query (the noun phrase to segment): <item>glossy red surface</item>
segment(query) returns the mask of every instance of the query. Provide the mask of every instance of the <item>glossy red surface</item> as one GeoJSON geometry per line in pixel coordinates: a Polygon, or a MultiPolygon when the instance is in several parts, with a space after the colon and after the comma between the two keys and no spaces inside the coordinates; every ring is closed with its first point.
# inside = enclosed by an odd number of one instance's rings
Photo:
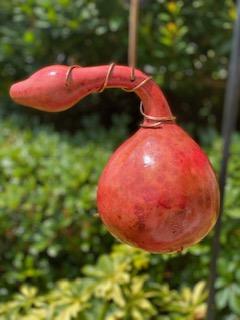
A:
{"type": "MultiPolygon", "coordinates": [[[[25,80],[13,84],[10,89],[10,96],[15,102],[23,105],[44,111],[51,112],[56,112],[63,111],[75,105],[80,100],[86,96],[94,92],[98,92],[103,86],[109,67],[108,65],[102,66],[78,68],[73,68],[70,79],[70,85],[66,87],[66,77],[69,67],[62,65],[53,65],[41,69],[25,80]]],[[[170,116],[171,112],[167,102],[163,94],[158,85],[152,80],[150,80],[134,92],[140,97],[144,105],[144,109],[147,114],[152,114],[156,116],[170,116]]],[[[107,84],[106,88],[124,88],[131,90],[147,78],[147,75],[138,70],[135,71],[135,80],[131,82],[131,68],[124,66],[120,66],[116,65],[112,71],[107,84]]]]}
{"type": "Polygon", "coordinates": [[[210,164],[206,156],[195,142],[179,127],[173,124],[167,124],[157,129],[151,129],[143,128],[139,130],[121,146],[113,154],[104,170],[99,182],[98,193],[98,208],[103,221],[111,233],[124,242],[151,252],[172,252],[181,250],[198,242],[206,235],[216,222],[219,205],[219,193],[216,179],[210,164]]]}
{"type": "MultiPolygon", "coordinates": [[[[207,158],[200,148],[180,127],[175,124],[165,123],[157,128],[141,128],[114,153],[105,168],[99,182],[97,201],[101,218],[110,232],[119,239],[127,243],[151,252],[172,252],[181,250],[198,242],[210,231],[216,221],[219,208],[219,191],[215,175],[207,158]]],[[[48,112],[55,112],[62,111],[71,107],[84,97],[93,92],[98,92],[102,87],[105,81],[109,66],[103,66],[76,68],[72,69],[70,85],[66,87],[66,75],[70,67],[66,66],[55,65],[41,69],[26,80],[14,84],[10,89],[10,95],[15,102],[48,112]]],[[[144,106],[144,111],[147,115],[155,117],[172,117],[171,111],[161,90],[152,79],[143,84],[135,92],[140,98],[144,106]]],[[[131,82],[131,68],[124,66],[115,66],[107,82],[106,88],[119,88],[131,90],[140,84],[148,77],[139,70],[135,71],[135,80],[131,82]]],[[[150,120],[144,119],[144,125],[152,124],[150,120]]]]}

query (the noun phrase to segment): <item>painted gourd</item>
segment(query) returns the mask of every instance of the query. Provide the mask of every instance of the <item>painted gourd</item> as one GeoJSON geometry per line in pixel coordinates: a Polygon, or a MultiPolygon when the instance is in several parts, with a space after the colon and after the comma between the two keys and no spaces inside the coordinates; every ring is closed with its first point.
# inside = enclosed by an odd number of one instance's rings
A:
{"type": "Polygon", "coordinates": [[[173,122],[163,121],[154,127],[151,117],[172,118],[169,106],[162,92],[153,80],[148,80],[146,75],[139,70],[135,70],[135,80],[131,81],[130,75],[132,70],[128,67],[115,65],[110,71],[109,66],[85,67],[72,67],[57,65],[53,65],[40,70],[27,79],[13,85],[10,90],[10,95],[15,102],[38,109],[50,112],[62,111],[71,107],[84,97],[91,93],[100,91],[104,88],[120,88],[130,90],[136,88],[135,92],[140,98],[144,106],[144,112],[149,116],[144,119],[143,126],[131,137],[127,140],[113,153],[100,178],[97,195],[97,203],[100,216],[109,231],[117,238],[126,243],[154,253],[173,252],[181,250],[198,242],[207,235],[214,225],[217,219],[219,207],[219,190],[215,175],[207,157],[201,149],[183,129],[173,122]]]}

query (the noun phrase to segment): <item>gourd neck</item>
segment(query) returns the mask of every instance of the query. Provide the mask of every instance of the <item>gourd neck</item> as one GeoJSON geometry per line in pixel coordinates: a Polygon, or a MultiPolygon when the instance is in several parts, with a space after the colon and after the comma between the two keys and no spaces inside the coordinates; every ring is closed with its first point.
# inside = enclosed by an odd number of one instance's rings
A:
{"type": "Polygon", "coordinates": [[[128,91],[134,91],[143,103],[145,118],[144,124],[148,124],[148,119],[159,118],[171,119],[172,115],[168,104],[159,86],[148,76],[139,70],[135,70],[135,75],[134,80],[131,80],[131,67],[116,65],[108,65],[89,67],[54,65],[43,68],[36,72],[28,78],[12,85],[10,89],[10,95],[14,101],[20,104],[38,109],[43,111],[54,112],[62,111],[70,108],[86,96],[92,93],[101,92],[105,89],[110,88],[119,88],[128,91]]]}
{"type": "Polygon", "coordinates": [[[82,95],[85,96],[91,93],[98,92],[103,88],[120,88],[127,91],[132,91],[136,88],[134,91],[141,100],[143,104],[145,113],[150,116],[163,117],[168,117],[172,116],[169,106],[159,86],[151,79],[147,80],[148,76],[139,70],[135,70],[135,79],[131,81],[131,67],[116,65],[112,68],[108,78],[109,65],[103,65],[103,66],[76,68],[72,69],[71,74],[71,82],[74,88],[77,84],[82,92],[82,95]],[[146,78],[146,82],[140,85],[146,78]]]}

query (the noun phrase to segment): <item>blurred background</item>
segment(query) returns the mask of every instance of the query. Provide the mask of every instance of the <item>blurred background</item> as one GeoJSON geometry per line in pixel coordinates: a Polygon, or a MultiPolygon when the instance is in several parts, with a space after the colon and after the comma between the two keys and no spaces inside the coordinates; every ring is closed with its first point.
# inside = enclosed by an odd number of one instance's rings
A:
{"type": "MultiPolygon", "coordinates": [[[[43,319],[72,320],[126,320],[198,320],[205,319],[207,293],[206,288],[209,272],[211,234],[199,244],[179,254],[167,255],[152,255],[118,243],[105,229],[96,214],[96,189],[99,176],[110,155],[117,146],[138,128],[141,118],[138,107],[138,100],[134,95],[118,90],[107,90],[102,94],[89,96],[71,110],[56,114],[49,114],[15,105],[8,97],[8,88],[14,82],[24,78],[41,67],[52,64],[78,64],[85,66],[111,63],[127,64],[129,2],[122,0],[109,1],[71,0],[0,0],[0,68],[1,72],[0,95],[0,193],[0,320],[39,320],[43,319]]],[[[222,146],[220,134],[225,86],[227,75],[233,25],[236,18],[236,8],[233,0],[171,0],[141,1],[138,49],[138,67],[153,77],[162,88],[180,124],[199,142],[208,154],[215,169],[219,171],[222,146]]],[[[240,229],[240,134],[235,133],[232,146],[229,168],[221,243],[222,248],[219,260],[219,276],[217,282],[217,319],[240,320],[240,258],[239,251],[240,229]]]]}

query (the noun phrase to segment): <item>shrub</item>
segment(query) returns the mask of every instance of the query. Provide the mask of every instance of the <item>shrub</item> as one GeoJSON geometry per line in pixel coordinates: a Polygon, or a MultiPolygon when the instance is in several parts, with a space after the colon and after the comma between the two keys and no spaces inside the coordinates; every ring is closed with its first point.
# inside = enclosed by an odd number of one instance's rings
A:
{"type": "MultiPolygon", "coordinates": [[[[95,194],[98,177],[111,152],[127,134],[126,129],[126,120],[118,118],[112,129],[106,130],[101,128],[96,119],[86,118],[81,131],[74,135],[59,133],[48,127],[41,127],[38,122],[30,124],[25,118],[1,120],[0,153],[0,175],[1,189],[0,206],[1,272],[2,272],[0,293],[3,299],[9,300],[9,296],[20,286],[33,285],[39,289],[39,298],[47,290],[54,290],[44,294],[45,299],[60,288],[54,283],[62,278],[67,279],[69,287],[74,287],[78,277],[87,277],[85,264],[94,264],[101,254],[106,253],[105,259],[113,259],[107,255],[115,241],[95,216],[96,210],[95,194]]],[[[238,253],[240,207],[239,168],[239,136],[235,135],[233,144],[226,191],[226,204],[221,242],[222,248],[219,264],[219,272],[217,300],[221,316],[227,316],[240,315],[239,292],[239,275],[240,261],[238,253]]],[[[172,289],[168,293],[172,298],[172,290],[178,290],[180,295],[182,285],[192,287],[200,281],[206,281],[209,273],[210,247],[210,236],[199,244],[179,254],[169,255],[143,255],[148,261],[148,270],[140,270],[148,273],[147,283],[169,284],[172,289]]],[[[219,168],[221,149],[221,140],[215,135],[208,134],[204,141],[208,142],[207,149],[215,168],[219,168]]],[[[133,259],[129,252],[135,252],[120,246],[125,259],[133,259]]],[[[103,304],[97,300],[96,304],[103,304]]]]}
{"type": "Polygon", "coordinates": [[[78,278],[73,281],[63,280],[57,283],[55,288],[44,295],[39,295],[36,288],[32,287],[23,286],[18,294],[15,295],[12,301],[0,305],[0,319],[13,320],[17,319],[28,320],[43,320],[47,319],[52,320],[91,320],[95,319],[104,320],[148,320],[152,319],[171,320],[199,320],[204,319],[206,308],[205,302],[206,296],[205,285],[201,282],[196,285],[192,291],[185,286],[178,292],[170,289],[168,285],[159,283],[149,278],[147,271],[150,255],[139,250],[128,247],[124,245],[117,245],[111,254],[100,256],[96,265],[88,265],[83,268],[84,277],[78,278]]]}
{"type": "MultiPolygon", "coordinates": [[[[191,120],[199,125],[190,128],[197,133],[199,127],[209,124],[218,126],[221,113],[222,100],[229,56],[233,22],[236,17],[235,1],[231,0],[202,0],[186,1],[178,0],[172,1],[158,0],[156,1],[142,1],[139,29],[138,54],[139,67],[155,77],[157,82],[168,92],[167,96],[172,103],[179,119],[191,120]]],[[[22,78],[43,66],[56,63],[90,65],[104,64],[112,61],[127,64],[127,57],[128,1],[118,0],[107,2],[103,0],[96,1],[88,0],[43,0],[30,1],[13,0],[9,1],[1,1],[0,7],[1,29],[0,56],[1,79],[0,87],[4,94],[10,83],[22,78]]],[[[99,109],[105,122],[109,115],[115,112],[127,111],[136,117],[138,113],[132,107],[130,97],[119,99],[115,97],[120,94],[110,95],[106,93],[102,96],[92,97],[82,102],[81,106],[87,107],[90,100],[92,105],[100,104],[105,107],[99,109]]],[[[77,128],[78,124],[75,115],[80,109],[67,113],[71,120],[68,124],[68,129],[77,128]]],[[[54,119],[62,126],[66,126],[66,114],[61,114],[54,119]]],[[[6,98],[5,93],[1,98],[6,98]]]]}
{"type": "Polygon", "coordinates": [[[28,122],[18,117],[16,121],[8,120],[1,122],[0,148],[0,183],[1,187],[0,208],[0,240],[1,272],[5,275],[1,280],[2,295],[8,286],[15,286],[25,281],[36,283],[42,282],[43,287],[50,285],[54,279],[68,275],[69,278],[76,276],[81,266],[86,263],[93,262],[99,253],[108,251],[112,242],[112,238],[105,235],[105,231],[97,216],[95,199],[97,182],[102,169],[112,150],[126,134],[126,126],[123,117],[108,131],[101,128],[96,119],[85,119],[85,128],[75,135],[61,134],[54,132],[51,128],[39,127],[36,122],[31,128],[26,128],[28,122]]]}

